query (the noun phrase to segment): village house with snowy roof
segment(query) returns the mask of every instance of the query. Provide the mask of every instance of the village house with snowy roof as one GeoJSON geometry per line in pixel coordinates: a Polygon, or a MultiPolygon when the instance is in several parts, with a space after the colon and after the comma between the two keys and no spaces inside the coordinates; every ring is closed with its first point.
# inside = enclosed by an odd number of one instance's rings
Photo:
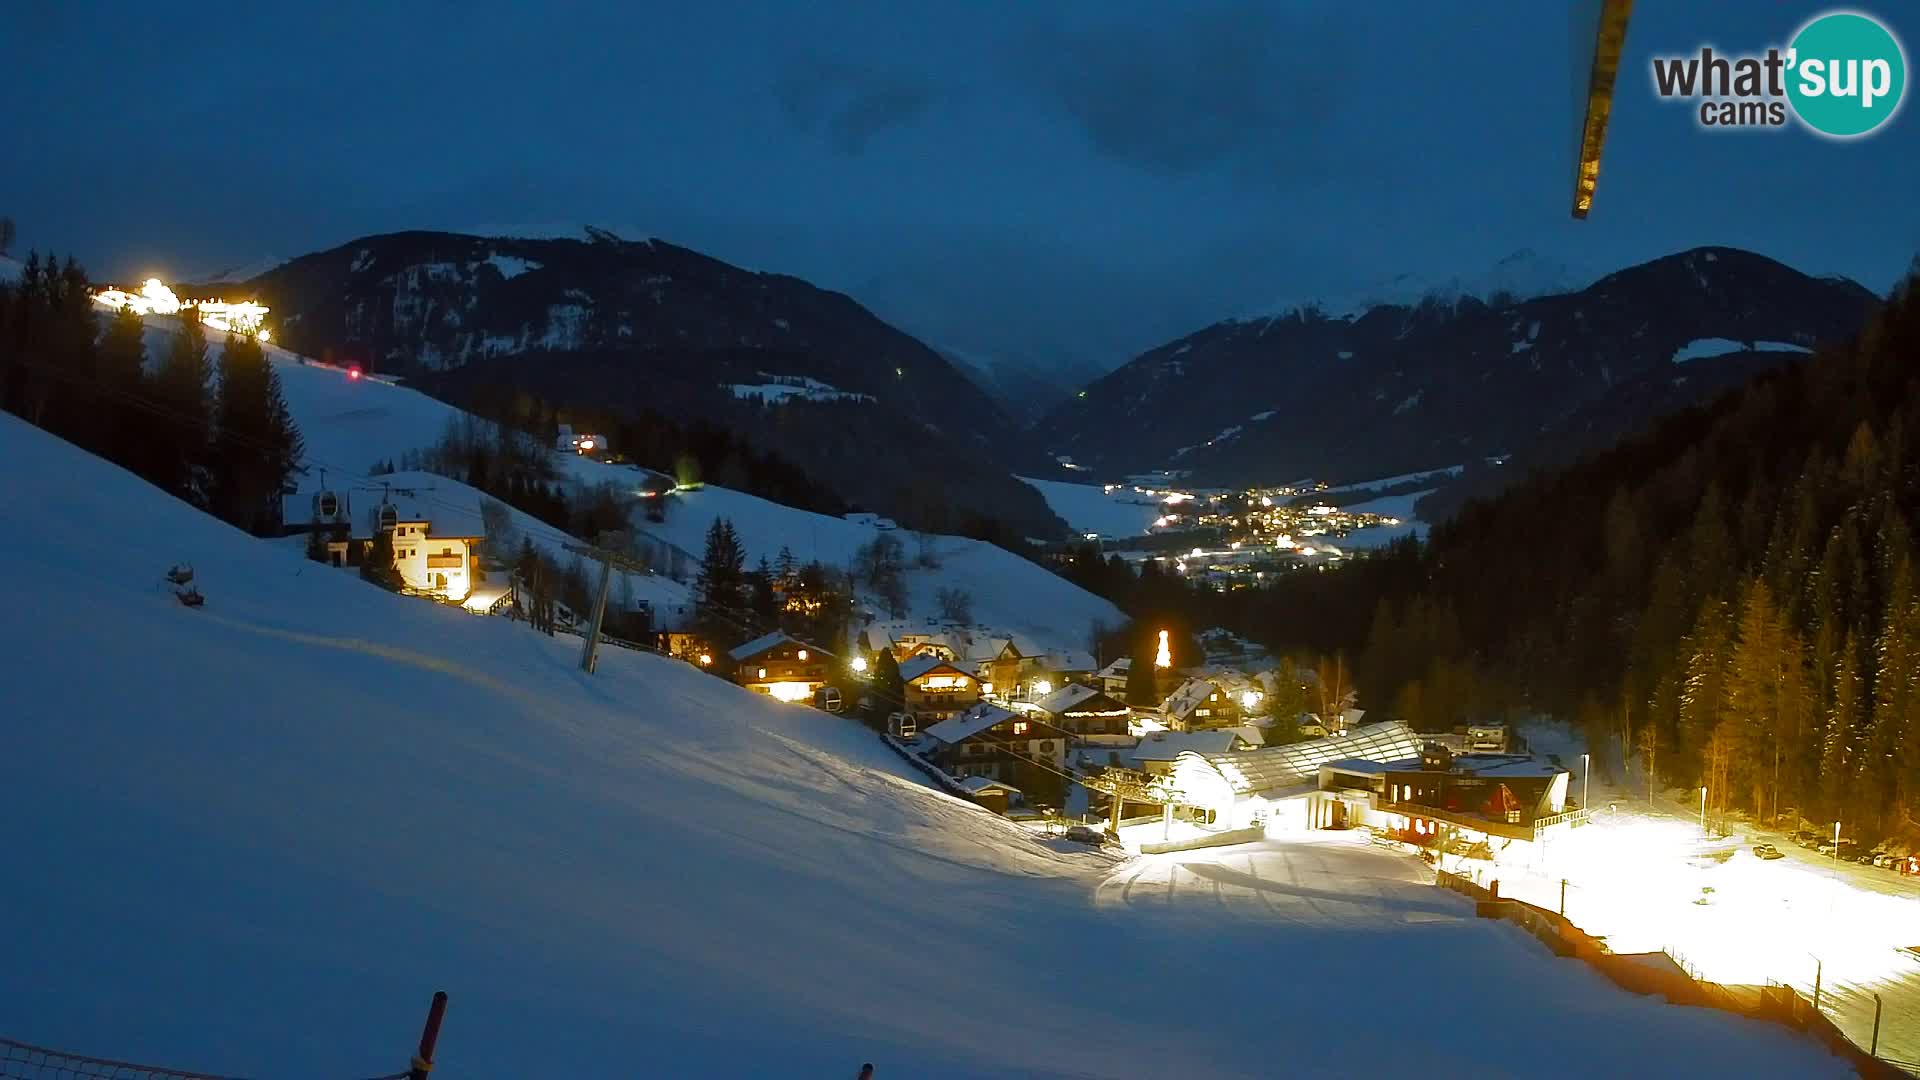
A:
{"type": "Polygon", "coordinates": [[[1024,792],[1059,790],[1069,754],[1069,739],[1043,721],[990,702],[981,702],[969,709],[921,731],[922,739],[930,748],[929,757],[942,771],[959,778],[984,777],[1009,784],[1024,792]]]}
{"type": "Polygon", "coordinates": [[[1069,683],[1031,702],[1027,711],[1079,745],[1131,746],[1135,741],[1129,732],[1130,708],[1123,702],[1111,697],[1095,687],[1081,683],[1069,683]]]}
{"type": "Polygon", "coordinates": [[[931,653],[923,653],[911,657],[899,665],[904,692],[904,706],[922,728],[938,724],[976,705],[981,699],[980,680],[956,661],[931,653]]]}
{"type": "Polygon", "coordinates": [[[782,632],[776,631],[740,645],[726,654],[733,682],[745,688],[787,702],[811,702],[816,691],[826,686],[828,658],[817,649],[782,632]]]}
{"type": "Polygon", "coordinates": [[[486,534],[479,515],[431,502],[415,488],[394,488],[379,493],[379,501],[364,503],[365,511],[355,515],[348,492],[327,490],[284,496],[282,519],[290,523],[306,521],[304,532],[319,534],[316,543],[325,550],[327,564],[337,567],[359,567],[377,534],[390,535],[396,569],[408,590],[455,602],[465,601],[479,578],[478,546],[486,534]]]}
{"type": "Polygon", "coordinates": [[[1234,692],[1229,680],[1216,676],[1197,676],[1182,683],[1162,704],[1161,720],[1172,731],[1193,731],[1213,728],[1236,727],[1242,723],[1245,700],[1234,692]]]}

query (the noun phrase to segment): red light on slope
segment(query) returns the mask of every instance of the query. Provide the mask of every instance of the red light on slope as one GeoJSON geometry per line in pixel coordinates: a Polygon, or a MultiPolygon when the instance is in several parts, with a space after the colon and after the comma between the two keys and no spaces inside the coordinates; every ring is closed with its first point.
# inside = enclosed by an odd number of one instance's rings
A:
{"type": "Polygon", "coordinates": [[[361,378],[361,369],[357,366],[353,366],[348,369],[347,375],[350,380],[356,380],[361,378]]]}

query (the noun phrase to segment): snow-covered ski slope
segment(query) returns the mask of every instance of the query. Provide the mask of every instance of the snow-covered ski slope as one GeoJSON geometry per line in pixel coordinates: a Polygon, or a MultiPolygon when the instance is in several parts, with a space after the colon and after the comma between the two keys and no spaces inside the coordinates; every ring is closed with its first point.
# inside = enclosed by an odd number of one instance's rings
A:
{"type": "MultiPolygon", "coordinates": [[[[461,410],[407,387],[368,379],[350,379],[343,369],[317,365],[276,346],[266,347],[281,377],[284,396],[305,440],[309,473],[300,480],[301,491],[317,489],[323,467],[331,487],[375,486],[392,478],[365,476],[376,461],[398,461],[406,452],[434,445],[461,410]]],[[[1034,640],[1051,649],[1087,649],[1093,623],[1117,627],[1125,618],[1113,604],[1073,585],[1052,572],[993,545],[961,537],[939,536],[932,541],[938,567],[911,567],[906,575],[911,616],[937,616],[936,594],[943,588],[962,589],[972,597],[973,622],[1034,640]]],[[[698,558],[708,527],[718,515],[731,518],[746,546],[749,566],[764,556],[771,562],[785,545],[802,561],[816,559],[844,569],[858,548],[881,534],[876,527],[797,509],[712,485],[675,496],[665,524],[636,519],[632,526],[698,558]]],[[[568,454],[556,455],[565,473],[580,485],[633,484],[639,473],[568,454]]],[[[169,317],[150,317],[147,342],[150,359],[163,356],[176,322],[169,317]]],[[[635,581],[635,595],[662,605],[685,603],[670,583],[635,581]]],[[[439,480],[443,498],[477,509],[480,493],[456,483],[439,480]]],[[[920,552],[916,535],[896,530],[912,562],[920,552]]],[[[929,469],[929,484],[965,483],[965,479],[929,469]]],[[[224,338],[210,334],[210,351],[217,357],[224,338]]],[[[541,543],[540,527],[525,529],[541,543]]]]}
{"type": "Polygon", "coordinates": [[[8,1036],[120,1059],[166,1062],[229,1075],[335,1079],[398,1068],[432,989],[453,995],[436,1074],[450,1077],[841,1076],[872,1060],[880,1077],[1081,1077],[1845,1075],[1837,1060],[1773,1028],[1627,995],[1437,889],[1408,860],[1335,839],[1152,858],[1129,864],[1043,847],[1003,820],[931,790],[851,720],[758,698],[668,659],[609,649],[594,677],[577,671],[575,641],[393,595],[306,562],[285,544],[252,540],[22,422],[0,414],[0,557],[9,568],[11,616],[0,623],[0,761],[3,765],[0,1024],[8,1036]],[[185,610],[159,584],[164,568],[180,559],[193,562],[206,608],[185,610]]]}
{"type": "MultiPolygon", "coordinates": [[[[942,587],[964,590],[972,599],[973,623],[1032,640],[1049,649],[1088,649],[1094,623],[1113,629],[1126,620],[1114,604],[1079,588],[1053,572],[991,544],[961,537],[937,536],[930,538],[935,567],[919,567],[920,537],[906,530],[890,531],[902,542],[909,568],[905,575],[911,617],[938,616],[937,594],[942,587]]],[[[666,523],[639,523],[646,531],[697,555],[703,548],[706,529],[717,516],[732,521],[747,548],[750,563],[765,554],[771,561],[785,545],[802,561],[815,559],[844,568],[851,563],[857,549],[883,533],[872,525],[802,511],[737,491],[710,486],[677,495],[666,523]]],[[[929,483],[961,482],[930,475],[929,483]]]]}

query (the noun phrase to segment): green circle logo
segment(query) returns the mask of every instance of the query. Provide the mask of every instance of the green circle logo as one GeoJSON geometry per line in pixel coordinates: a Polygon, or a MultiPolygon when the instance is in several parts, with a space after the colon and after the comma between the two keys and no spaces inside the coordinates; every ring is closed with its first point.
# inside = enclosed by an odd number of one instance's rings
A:
{"type": "Polygon", "coordinates": [[[1906,66],[1903,50],[1891,32],[1873,18],[1853,12],[1835,12],[1818,17],[1801,29],[1790,44],[1788,97],[1798,117],[1816,132],[1839,139],[1864,135],[1880,127],[1897,112],[1903,96],[1906,66]]]}

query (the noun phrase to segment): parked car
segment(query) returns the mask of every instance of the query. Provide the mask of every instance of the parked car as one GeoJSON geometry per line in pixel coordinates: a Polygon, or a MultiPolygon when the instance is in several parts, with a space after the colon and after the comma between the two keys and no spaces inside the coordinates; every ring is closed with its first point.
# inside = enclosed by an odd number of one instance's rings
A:
{"type": "Polygon", "coordinates": [[[1754,855],[1763,860],[1779,860],[1785,856],[1771,844],[1761,843],[1753,846],[1752,850],[1754,855]]]}
{"type": "Polygon", "coordinates": [[[1083,824],[1077,824],[1069,827],[1065,833],[1066,839],[1097,846],[1105,844],[1108,838],[1105,831],[1083,824]]]}
{"type": "Polygon", "coordinates": [[[1792,835],[1791,839],[1795,844],[1804,848],[1813,848],[1821,842],[1822,834],[1809,830],[1799,830],[1792,835]]]}

